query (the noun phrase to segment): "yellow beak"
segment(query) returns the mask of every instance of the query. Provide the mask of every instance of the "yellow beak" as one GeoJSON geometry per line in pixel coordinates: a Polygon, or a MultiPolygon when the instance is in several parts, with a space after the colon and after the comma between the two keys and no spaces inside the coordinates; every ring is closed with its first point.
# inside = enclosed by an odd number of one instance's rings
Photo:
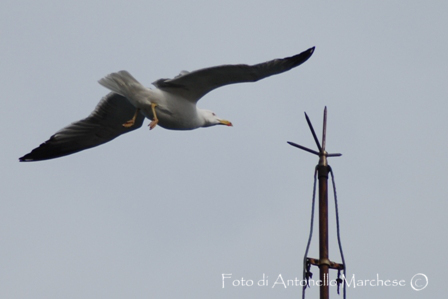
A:
{"type": "Polygon", "coordinates": [[[226,120],[219,120],[219,123],[223,125],[229,126],[233,126],[231,122],[226,120]]]}

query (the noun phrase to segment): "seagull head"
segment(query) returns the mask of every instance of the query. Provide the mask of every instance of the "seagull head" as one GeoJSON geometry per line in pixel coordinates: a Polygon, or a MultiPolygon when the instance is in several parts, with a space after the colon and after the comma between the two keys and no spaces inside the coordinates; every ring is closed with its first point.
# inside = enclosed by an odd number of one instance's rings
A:
{"type": "Polygon", "coordinates": [[[204,125],[203,123],[202,127],[207,127],[216,125],[220,125],[233,126],[231,122],[230,121],[219,118],[213,111],[201,109],[198,109],[198,110],[204,121],[204,125]]]}

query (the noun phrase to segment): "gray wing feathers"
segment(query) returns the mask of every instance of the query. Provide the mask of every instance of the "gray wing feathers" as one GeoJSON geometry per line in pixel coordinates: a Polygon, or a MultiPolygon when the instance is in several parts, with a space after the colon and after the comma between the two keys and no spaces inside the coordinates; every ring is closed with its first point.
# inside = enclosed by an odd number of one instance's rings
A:
{"type": "Polygon", "coordinates": [[[23,157],[19,158],[20,161],[35,161],[51,159],[68,155],[105,143],[117,137],[122,134],[129,132],[141,127],[144,119],[143,115],[139,114],[134,125],[130,128],[123,127],[122,124],[133,117],[136,109],[125,97],[114,93],[110,93],[102,99],[91,114],[87,118],[73,123],[55,133],[50,139],[23,157]]]}
{"type": "Polygon", "coordinates": [[[177,77],[173,79],[161,79],[153,83],[157,87],[165,91],[183,96],[191,101],[196,102],[203,96],[212,90],[225,85],[246,82],[254,82],[267,77],[287,71],[305,62],[314,53],[314,47],[297,55],[281,59],[277,59],[251,66],[242,64],[238,65],[225,65],[197,70],[177,77]]]}

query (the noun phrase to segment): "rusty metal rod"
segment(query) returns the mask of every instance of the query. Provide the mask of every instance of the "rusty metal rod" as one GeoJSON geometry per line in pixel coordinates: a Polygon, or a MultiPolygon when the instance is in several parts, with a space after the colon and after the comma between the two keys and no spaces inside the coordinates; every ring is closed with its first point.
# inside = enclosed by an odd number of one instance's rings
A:
{"type": "Polygon", "coordinates": [[[328,181],[329,165],[318,165],[319,194],[319,256],[320,280],[322,284],[320,287],[320,299],[329,299],[329,266],[330,266],[328,242],[328,181]]]}

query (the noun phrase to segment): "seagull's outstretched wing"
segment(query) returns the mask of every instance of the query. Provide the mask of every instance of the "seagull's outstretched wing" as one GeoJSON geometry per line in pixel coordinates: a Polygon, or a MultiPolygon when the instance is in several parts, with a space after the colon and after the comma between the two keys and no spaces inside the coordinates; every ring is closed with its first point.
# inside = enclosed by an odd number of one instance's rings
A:
{"type": "Polygon", "coordinates": [[[50,139],[19,159],[21,162],[36,161],[51,159],[68,155],[105,143],[123,134],[141,127],[144,119],[143,115],[139,114],[133,126],[127,129],[121,125],[132,118],[136,110],[134,106],[124,97],[114,93],[108,93],[99,103],[91,114],[87,118],[73,123],[55,133],[50,139]]]}
{"type": "Polygon", "coordinates": [[[250,82],[254,82],[272,75],[278,74],[289,70],[300,65],[310,58],[314,51],[314,47],[297,55],[281,59],[277,59],[251,66],[242,64],[238,65],[224,65],[197,70],[189,73],[184,71],[177,77],[173,79],[160,79],[153,83],[157,87],[167,92],[175,94],[185,98],[196,103],[199,99],[212,90],[222,86],[235,83],[250,82]]]}

